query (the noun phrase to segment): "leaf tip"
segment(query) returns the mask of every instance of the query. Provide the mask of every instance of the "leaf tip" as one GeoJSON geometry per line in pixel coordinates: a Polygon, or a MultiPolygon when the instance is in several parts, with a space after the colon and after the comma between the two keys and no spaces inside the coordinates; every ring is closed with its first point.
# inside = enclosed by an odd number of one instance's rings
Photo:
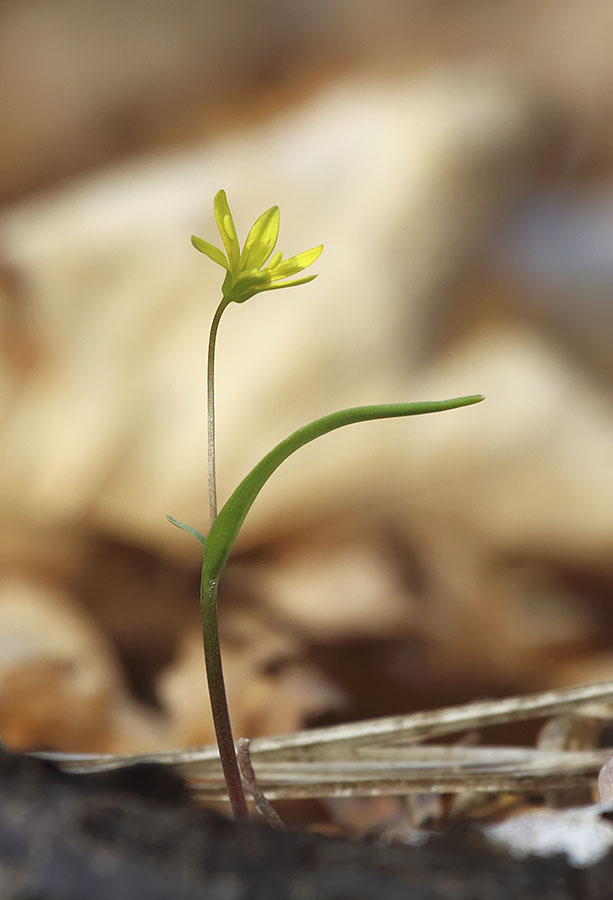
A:
{"type": "Polygon", "coordinates": [[[166,517],[169,522],[176,527],[192,535],[201,545],[204,548],[206,544],[206,538],[196,529],[180,521],[174,517],[166,513],[166,517]]]}

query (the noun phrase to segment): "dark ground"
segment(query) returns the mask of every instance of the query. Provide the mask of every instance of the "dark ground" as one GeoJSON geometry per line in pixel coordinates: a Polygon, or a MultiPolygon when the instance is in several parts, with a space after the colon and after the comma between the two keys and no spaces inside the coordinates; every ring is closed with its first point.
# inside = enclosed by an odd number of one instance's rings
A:
{"type": "Polygon", "coordinates": [[[185,900],[367,900],[405,900],[486,898],[490,900],[555,900],[593,900],[610,897],[613,878],[613,855],[589,868],[575,869],[560,857],[517,861],[493,852],[472,832],[452,836],[432,835],[423,846],[381,846],[374,843],[336,839],[300,832],[276,832],[259,823],[236,824],[214,812],[190,807],[183,784],[159,767],[140,767],[104,776],[71,776],[59,772],[50,764],[26,757],[4,754],[0,760],[0,900],[185,900]]]}

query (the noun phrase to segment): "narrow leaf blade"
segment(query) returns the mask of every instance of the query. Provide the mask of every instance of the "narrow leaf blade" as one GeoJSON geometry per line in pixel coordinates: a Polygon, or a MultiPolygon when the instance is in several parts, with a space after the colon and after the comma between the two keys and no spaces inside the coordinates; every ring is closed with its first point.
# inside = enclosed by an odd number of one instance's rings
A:
{"type": "Polygon", "coordinates": [[[189,525],[178,520],[167,513],[166,517],[169,522],[178,528],[190,534],[195,537],[204,549],[206,545],[206,538],[196,529],[189,525]]]}
{"type": "Polygon", "coordinates": [[[484,399],[483,395],[469,395],[441,401],[425,401],[376,405],[350,408],[333,413],[316,420],[299,429],[282,441],[261,460],[241,482],[222,508],[209,531],[203,566],[203,583],[218,581],[245,517],[263,486],[280,465],[297,450],[315,439],[343,426],[371,420],[435,413],[472,405],[480,402],[484,399]]]}

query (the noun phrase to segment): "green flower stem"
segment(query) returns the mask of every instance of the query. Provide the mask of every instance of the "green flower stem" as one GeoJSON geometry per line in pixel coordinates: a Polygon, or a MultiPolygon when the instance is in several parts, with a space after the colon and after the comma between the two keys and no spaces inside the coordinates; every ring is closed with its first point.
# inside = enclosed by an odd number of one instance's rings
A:
{"type": "Polygon", "coordinates": [[[209,515],[211,526],[215,520],[217,515],[216,457],[215,444],[215,396],[214,387],[215,365],[215,352],[217,331],[222,314],[230,301],[224,296],[219,304],[212,321],[209,338],[207,365],[207,451],[208,473],[209,515]]]}
{"type": "MultiPolygon", "coordinates": [[[[217,597],[217,582],[204,583],[204,570],[201,588],[201,616],[208,688],[218,748],[229,799],[235,818],[248,818],[248,809],[236,756],[224,681],[218,630],[217,597]]],[[[221,316],[230,302],[224,295],[212,320],[209,338],[207,365],[207,451],[208,473],[209,514],[211,527],[217,516],[216,460],[215,437],[215,393],[214,386],[216,338],[221,316]]]]}
{"type": "Polygon", "coordinates": [[[248,809],[237,760],[228,707],[222,665],[218,631],[217,598],[217,582],[205,582],[205,570],[203,566],[201,590],[201,613],[208,688],[216,736],[224,777],[233,814],[238,819],[248,818],[248,809]]]}

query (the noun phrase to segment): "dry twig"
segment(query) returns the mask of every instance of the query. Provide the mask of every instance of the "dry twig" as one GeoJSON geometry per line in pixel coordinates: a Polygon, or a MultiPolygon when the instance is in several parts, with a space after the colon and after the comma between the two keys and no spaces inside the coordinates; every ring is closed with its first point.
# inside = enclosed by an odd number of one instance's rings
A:
{"type": "MultiPolygon", "coordinates": [[[[611,712],[606,704],[613,700],[613,682],[599,684],[489,701],[480,701],[430,712],[423,712],[309,730],[250,741],[250,755],[258,767],[258,790],[271,799],[388,795],[421,792],[505,791],[518,792],[540,792],[593,783],[611,750],[555,751],[528,748],[419,745],[421,741],[501,723],[547,717],[572,710],[607,719],[611,712]]],[[[56,753],[38,754],[57,762],[63,769],[82,773],[116,768],[144,762],[165,764],[177,768],[200,799],[210,801],[226,798],[216,746],[195,749],[125,756],[102,756],[56,753]]]]}

